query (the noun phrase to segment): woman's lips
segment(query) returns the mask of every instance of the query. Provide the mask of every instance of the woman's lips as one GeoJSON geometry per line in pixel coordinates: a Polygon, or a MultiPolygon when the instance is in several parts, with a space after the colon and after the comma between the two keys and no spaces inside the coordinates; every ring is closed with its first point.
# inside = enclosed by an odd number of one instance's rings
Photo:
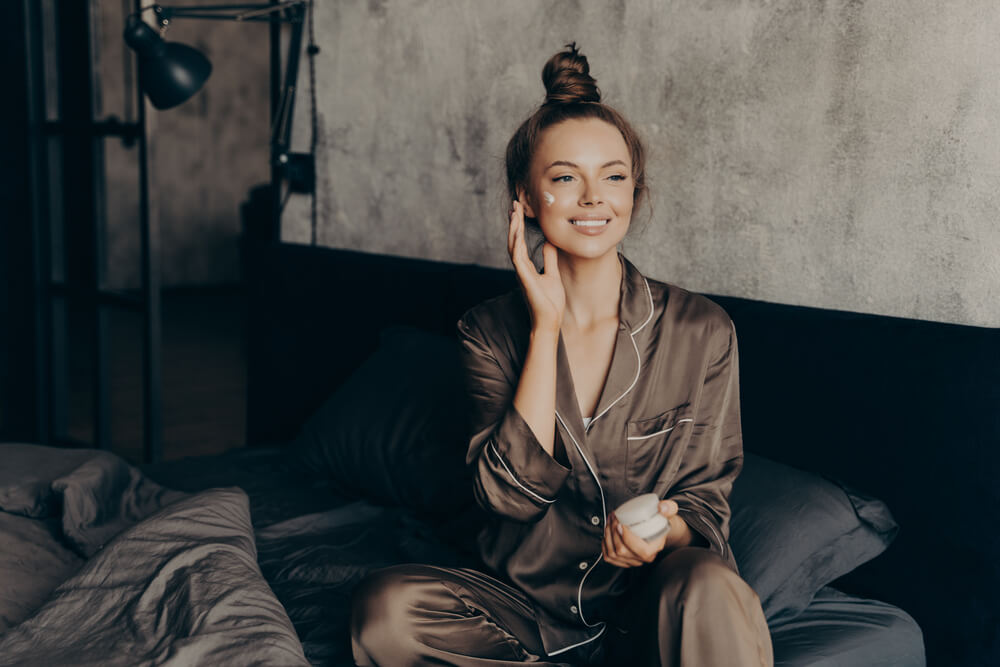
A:
{"type": "Polygon", "coordinates": [[[588,219],[574,219],[570,221],[575,230],[586,235],[599,235],[606,229],[610,221],[609,219],[596,220],[588,219]]]}

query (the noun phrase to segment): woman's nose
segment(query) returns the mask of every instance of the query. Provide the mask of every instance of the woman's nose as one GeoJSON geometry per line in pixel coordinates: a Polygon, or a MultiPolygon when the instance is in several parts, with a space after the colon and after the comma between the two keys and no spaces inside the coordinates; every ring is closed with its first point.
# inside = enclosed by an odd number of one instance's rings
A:
{"type": "Polygon", "coordinates": [[[600,195],[597,189],[593,186],[589,185],[585,185],[581,195],[580,204],[584,206],[593,206],[601,202],[600,195]]]}

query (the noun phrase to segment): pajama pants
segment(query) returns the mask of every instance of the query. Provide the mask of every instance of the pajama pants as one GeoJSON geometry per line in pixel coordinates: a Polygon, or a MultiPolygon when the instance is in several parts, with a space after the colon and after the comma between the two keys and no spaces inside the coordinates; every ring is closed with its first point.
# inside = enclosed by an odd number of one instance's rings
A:
{"type": "Polygon", "coordinates": [[[626,595],[619,618],[610,619],[604,634],[595,641],[550,658],[546,655],[531,606],[523,592],[487,575],[471,569],[408,564],[378,570],[367,577],[355,592],[351,620],[352,645],[355,662],[361,667],[398,667],[408,665],[452,665],[473,667],[535,663],[539,665],[640,665],[647,666],[736,667],[773,665],[772,640],[756,593],[713,552],[703,547],[686,547],[668,554],[626,595]]]}

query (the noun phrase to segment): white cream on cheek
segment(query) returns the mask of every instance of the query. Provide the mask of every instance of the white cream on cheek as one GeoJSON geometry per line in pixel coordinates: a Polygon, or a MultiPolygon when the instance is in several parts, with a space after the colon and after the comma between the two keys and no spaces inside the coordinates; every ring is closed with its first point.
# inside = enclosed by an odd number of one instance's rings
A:
{"type": "Polygon", "coordinates": [[[555,197],[550,193],[544,190],[543,194],[543,198],[545,202],[548,206],[552,206],[555,201],[555,197]]]}

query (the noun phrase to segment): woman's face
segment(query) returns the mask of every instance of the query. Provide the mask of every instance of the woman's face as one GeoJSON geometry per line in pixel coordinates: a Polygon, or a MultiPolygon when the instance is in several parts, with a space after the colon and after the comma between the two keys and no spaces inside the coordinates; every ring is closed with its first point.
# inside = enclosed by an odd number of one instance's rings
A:
{"type": "Polygon", "coordinates": [[[529,176],[528,190],[521,199],[527,215],[537,220],[546,239],[566,254],[583,258],[597,258],[615,249],[627,232],[632,214],[634,187],[630,152],[619,130],[614,126],[596,118],[566,120],[545,130],[534,154],[529,176]]]}

